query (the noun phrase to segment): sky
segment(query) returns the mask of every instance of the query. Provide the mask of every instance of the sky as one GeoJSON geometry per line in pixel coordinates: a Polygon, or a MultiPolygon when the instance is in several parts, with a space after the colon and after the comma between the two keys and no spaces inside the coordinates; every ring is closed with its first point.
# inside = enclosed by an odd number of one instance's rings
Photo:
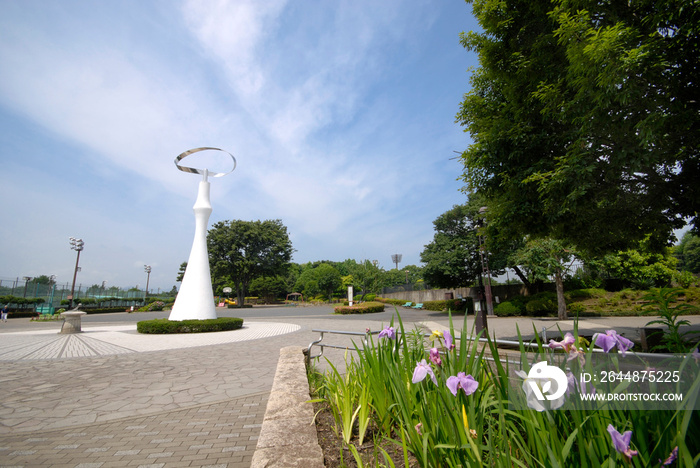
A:
{"type": "MultiPolygon", "coordinates": [[[[479,29],[468,4],[460,0],[305,1],[265,0],[121,0],[117,2],[21,0],[0,0],[0,159],[2,179],[0,250],[0,280],[55,274],[59,285],[71,282],[77,253],[70,249],[69,236],[84,239],[77,284],[145,288],[144,264],[151,265],[150,290],[171,290],[181,263],[187,260],[194,235],[193,206],[201,176],[178,171],[173,159],[186,150],[203,146],[220,148],[236,156],[237,168],[229,175],[211,180],[212,225],[218,221],[280,219],[287,229],[295,251],[292,260],[297,263],[321,260],[376,260],[385,269],[393,268],[391,254],[403,254],[401,265],[420,264],[420,253],[434,236],[433,220],[453,206],[467,201],[459,178],[463,167],[455,157],[469,145],[469,136],[454,120],[464,93],[469,91],[469,68],[477,65],[477,57],[459,44],[459,32],[479,29]]],[[[187,157],[181,164],[218,171],[229,170],[225,154],[208,151],[187,157]]]]}

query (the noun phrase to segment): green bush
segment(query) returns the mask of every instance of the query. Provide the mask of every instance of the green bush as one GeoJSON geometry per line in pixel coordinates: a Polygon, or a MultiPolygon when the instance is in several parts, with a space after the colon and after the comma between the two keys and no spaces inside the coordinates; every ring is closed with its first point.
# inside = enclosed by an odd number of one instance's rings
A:
{"type": "Polygon", "coordinates": [[[402,305],[408,301],[406,301],[401,299],[385,298],[381,297],[377,297],[373,300],[380,302],[393,305],[402,305]]]}
{"type": "Polygon", "coordinates": [[[497,316],[517,316],[522,314],[521,309],[517,306],[511,302],[506,301],[497,305],[494,310],[497,316]]]}
{"type": "Polygon", "coordinates": [[[243,326],[243,319],[239,318],[222,317],[217,319],[172,321],[165,319],[160,319],[141,321],[137,323],[137,329],[138,333],[157,334],[199,333],[223,331],[227,331],[239,329],[243,326]]]}
{"type": "Polygon", "coordinates": [[[20,306],[17,308],[26,308],[31,305],[36,304],[41,304],[46,301],[42,298],[27,298],[9,295],[5,296],[0,296],[0,305],[10,304],[10,305],[14,304],[20,306]]]}
{"type": "Polygon", "coordinates": [[[456,313],[464,313],[468,309],[473,311],[473,304],[471,308],[469,307],[472,303],[471,297],[466,300],[457,299],[433,301],[428,301],[423,303],[423,308],[427,310],[436,311],[445,311],[449,310],[456,313]]]}
{"type": "Polygon", "coordinates": [[[673,283],[680,287],[687,289],[688,288],[697,281],[697,278],[691,273],[687,271],[675,271],[673,275],[673,283]]]}
{"type": "Polygon", "coordinates": [[[575,289],[577,290],[572,290],[565,293],[565,296],[567,296],[567,298],[576,299],[589,299],[593,297],[594,297],[592,290],[588,289],[575,289]]]}
{"type": "Polygon", "coordinates": [[[548,298],[537,298],[531,300],[527,302],[526,307],[527,314],[530,316],[545,316],[557,313],[557,306],[556,302],[548,298]]]}
{"type": "Polygon", "coordinates": [[[335,313],[344,315],[353,314],[361,314],[383,312],[384,310],[385,304],[381,302],[366,302],[351,306],[339,306],[334,308],[335,313]]]}
{"type": "Polygon", "coordinates": [[[581,303],[576,302],[578,303],[573,303],[568,305],[568,310],[570,314],[575,315],[579,315],[585,312],[585,306],[581,303]]]}

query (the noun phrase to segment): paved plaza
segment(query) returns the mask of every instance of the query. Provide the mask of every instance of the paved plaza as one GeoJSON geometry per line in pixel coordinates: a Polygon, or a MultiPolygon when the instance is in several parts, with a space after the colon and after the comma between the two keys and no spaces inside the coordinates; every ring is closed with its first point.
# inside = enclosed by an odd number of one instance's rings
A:
{"type": "MultiPolygon", "coordinates": [[[[83,321],[83,334],[58,335],[62,322],[31,322],[27,319],[12,319],[0,325],[0,467],[111,467],[122,466],[165,467],[196,466],[249,467],[255,449],[281,349],[290,346],[305,347],[319,336],[312,329],[326,329],[363,332],[368,327],[375,331],[388,324],[395,310],[389,307],[384,313],[361,316],[333,316],[331,307],[254,308],[241,311],[219,309],[219,316],[242,316],[246,322],[241,330],[208,334],[151,336],[136,333],[136,321],[164,316],[168,313],[87,315],[83,321]]],[[[489,330],[499,338],[515,339],[518,327],[527,335],[527,330],[546,328],[553,334],[573,328],[571,321],[496,318],[489,320],[489,330]]],[[[602,331],[613,327],[634,339],[648,318],[605,318],[580,321],[580,330],[602,331]]],[[[421,326],[426,330],[448,325],[447,315],[435,312],[400,310],[406,327],[421,326]]],[[[335,362],[343,360],[342,350],[326,354],[335,362]]],[[[350,337],[326,338],[340,344],[350,345],[350,337]]],[[[700,328],[700,317],[689,317],[695,328],[700,328]]],[[[461,317],[455,325],[461,327],[461,317]]]]}

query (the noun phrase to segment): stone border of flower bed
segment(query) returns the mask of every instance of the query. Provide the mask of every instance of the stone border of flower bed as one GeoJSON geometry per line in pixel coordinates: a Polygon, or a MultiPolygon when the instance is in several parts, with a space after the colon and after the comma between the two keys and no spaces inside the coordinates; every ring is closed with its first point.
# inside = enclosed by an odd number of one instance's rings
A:
{"type": "Polygon", "coordinates": [[[324,468],[323,453],[318,441],[314,420],[313,406],[309,402],[310,396],[304,356],[302,347],[292,346],[281,349],[273,385],[267,405],[256,449],[251,462],[251,468],[289,467],[324,468]]]}

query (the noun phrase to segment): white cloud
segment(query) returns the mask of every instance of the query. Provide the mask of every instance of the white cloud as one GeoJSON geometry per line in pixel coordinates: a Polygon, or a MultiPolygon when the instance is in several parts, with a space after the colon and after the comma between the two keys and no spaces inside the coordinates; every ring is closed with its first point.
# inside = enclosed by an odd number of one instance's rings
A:
{"type": "MultiPolygon", "coordinates": [[[[400,243],[415,245],[438,213],[426,215],[423,206],[436,203],[428,198],[443,190],[440,170],[426,162],[434,158],[433,148],[444,143],[443,134],[424,134],[432,108],[410,107],[415,98],[402,87],[413,79],[403,67],[428,44],[422,36],[440,9],[427,2],[370,1],[304,2],[238,0],[184,1],[179,9],[146,3],[123,4],[82,2],[46,4],[28,1],[35,11],[0,6],[0,112],[16,113],[76,153],[48,155],[91,166],[80,174],[69,171],[57,175],[53,184],[76,183],[88,175],[105,188],[91,193],[85,188],[89,208],[75,208],[81,219],[94,218],[115,232],[104,233],[106,249],[119,238],[128,269],[143,260],[156,264],[152,256],[130,245],[126,232],[157,240],[156,250],[175,268],[187,257],[197,177],[176,171],[172,159],[183,150],[199,146],[220,147],[233,153],[239,162],[235,173],[212,182],[213,220],[281,218],[289,228],[301,258],[352,256],[333,252],[357,251],[356,257],[400,243]],[[99,198],[115,197],[114,205],[130,203],[124,210],[140,214],[123,224],[130,230],[118,233],[120,223],[98,213],[99,198]],[[139,227],[150,220],[148,210],[166,213],[158,227],[139,227]],[[167,253],[161,237],[179,236],[167,253]],[[404,227],[430,217],[426,229],[404,227]],[[133,193],[119,198],[126,184],[133,193]],[[144,186],[123,181],[128,177],[144,186]]],[[[194,156],[186,164],[198,167],[205,163],[194,156]]],[[[89,232],[91,250],[99,229],[89,232]]],[[[428,86],[415,88],[414,92],[430,94],[428,86]]],[[[109,252],[109,259],[118,262],[120,253],[109,252]]],[[[108,264],[95,275],[107,275],[108,264]]],[[[31,208],[41,201],[32,199],[31,208]]]]}

